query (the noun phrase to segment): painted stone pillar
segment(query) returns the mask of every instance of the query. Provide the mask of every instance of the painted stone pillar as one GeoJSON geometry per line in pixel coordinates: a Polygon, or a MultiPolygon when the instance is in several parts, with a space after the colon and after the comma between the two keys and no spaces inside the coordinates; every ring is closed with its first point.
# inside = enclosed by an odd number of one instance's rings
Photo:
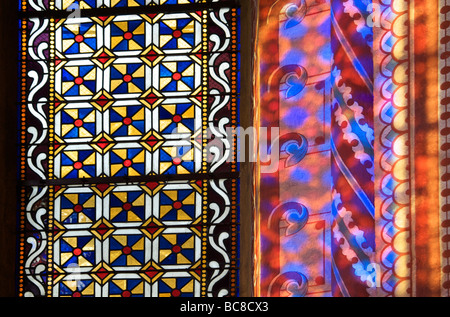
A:
{"type": "Polygon", "coordinates": [[[375,288],[376,265],[374,261],[375,250],[374,221],[374,145],[373,90],[373,55],[372,51],[373,39],[372,27],[368,21],[371,11],[371,1],[359,0],[344,1],[340,0],[332,0],[331,5],[331,36],[332,58],[331,81],[333,92],[333,98],[331,110],[331,157],[332,191],[332,267],[333,277],[332,281],[333,296],[368,296],[375,288]]]}

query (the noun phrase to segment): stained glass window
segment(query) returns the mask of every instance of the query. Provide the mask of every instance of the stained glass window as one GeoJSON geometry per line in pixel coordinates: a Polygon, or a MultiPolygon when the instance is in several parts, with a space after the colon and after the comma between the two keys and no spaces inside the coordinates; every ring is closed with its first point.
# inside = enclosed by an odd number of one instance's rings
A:
{"type": "Polygon", "coordinates": [[[20,20],[20,176],[19,256],[18,283],[20,296],[151,296],[238,296],[239,238],[239,166],[235,159],[237,140],[223,132],[237,127],[239,95],[239,5],[237,1],[172,0],[19,0],[20,20]]]}

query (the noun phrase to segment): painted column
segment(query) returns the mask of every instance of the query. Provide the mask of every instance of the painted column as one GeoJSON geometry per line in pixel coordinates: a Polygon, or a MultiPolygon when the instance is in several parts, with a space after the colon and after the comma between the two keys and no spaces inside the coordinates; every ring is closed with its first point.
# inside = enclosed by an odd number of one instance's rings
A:
{"type": "Polygon", "coordinates": [[[256,194],[259,198],[257,238],[259,242],[256,282],[257,295],[282,297],[313,296],[331,296],[331,166],[330,127],[331,91],[330,77],[331,65],[330,27],[330,2],[321,0],[260,0],[259,5],[258,50],[258,84],[256,90],[259,112],[255,121],[268,132],[266,139],[260,134],[260,140],[268,140],[268,146],[264,150],[270,153],[268,164],[260,152],[261,165],[259,170],[256,194]]]}
{"type": "Polygon", "coordinates": [[[371,25],[367,23],[371,10],[371,1],[359,0],[344,1],[340,0],[332,0],[331,5],[331,44],[333,57],[332,74],[333,101],[331,110],[332,194],[332,240],[333,296],[368,296],[375,291],[376,267],[375,261],[374,202],[374,155],[373,76],[373,35],[371,25]]]}

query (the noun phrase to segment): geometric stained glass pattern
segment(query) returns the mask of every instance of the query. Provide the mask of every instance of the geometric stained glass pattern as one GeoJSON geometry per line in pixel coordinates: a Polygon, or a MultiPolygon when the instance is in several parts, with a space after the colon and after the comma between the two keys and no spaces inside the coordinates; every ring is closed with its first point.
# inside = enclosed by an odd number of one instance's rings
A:
{"type": "Polygon", "coordinates": [[[235,161],[236,140],[220,133],[211,137],[211,132],[238,127],[239,7],[210,5],[209,1],[155,0],[57,0],[41,1],[29,0],[21,3],[21,119],[20,126],[21,156],[20,160],[21,200],[18,282],[20,296],[98,296],[109,297],[238,295],[239,185],[238,165],[235,161]],[[174,12],[154,13],[157,5],[173,5],[174,12]],[[83,9],[83,15],[74,20],[68,16],[74,6],[83,9]],[[101,8],[111,8],[115,15],[101,15],[101,8]],[[127,7],[126,15],[119,9],[127,7]],[[189,6],[196,2],[195,10],[189,6]],[[37,18],[36,11],[43,11],[37,18]]]}

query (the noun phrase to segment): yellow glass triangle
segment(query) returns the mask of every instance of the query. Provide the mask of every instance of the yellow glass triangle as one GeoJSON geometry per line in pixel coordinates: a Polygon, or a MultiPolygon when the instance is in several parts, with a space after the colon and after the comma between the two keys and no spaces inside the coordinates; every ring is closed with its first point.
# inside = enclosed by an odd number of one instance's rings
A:
{"type": "Polygon", "coordinates": [[[194,64],[192,64],[186,68],[182,73],[183,76],[193,76],[194,74],[194,64]]]}
{"type": "Polygon", "coordinates": [[[116,235],[118,236],[114,236],[114,239],[122,245],[122,246],[126,246],[127,244],[127,237],[123,235],[116,235]]]}
{"type": "Polygon", "coordinates": [[[62,166],[61,171],[61,178],[63,178],[67,176],[67,174],[69,174],[73,169],[73,167],[71,166],[62,166]]]}
{"type": "Polygon", "coordinates": [[[177,214],[177,220],[183,221],[184,220],[192,220],[192,218],[182,210],[179,210],[177,214]]]}
{"type": "Polygon", "coordinates": [[[114,219],[117,215],[123,211],[124,210],[120,207],[111,207],[110,210],[110,215],[111,219],[114,219]]]}
{"type": "Polygon", "coordinates": [[[161,77],[160,80],[160,89],[162,89],[166,87],[172,80],[172,78],[170,77],[161,77]]]}
{"type": "Polygon", "coordinates": [[[133,250],[144,250],[144,238],[142,238],[138,240],[132,247],[133,250]]]}
{"type": "Polygon", "coordinates": [[[109,255],[110,259],[109,258],[110,262],[114,262],[118,257],[122,255],[122,251],[120,250],[111,250],[109,255]]]}
{"type": "Polygon", "coordinates": [[[63,46],[62,48],[63,52],[64,52],[72,46],[75,42],[75,40],[74,39],[71,39],[67,40],[63,40],[62,43],[63,41],[63,46]]]}
{"type": "Polygon", "coordinates": [[[79,128],[79,137],[92,137],[92,134],[84,128],[80,127],[82,128],[79,128]]]}
{"type": "Polygon", "coordinates": [[[161,262],[168,256],[172,253],[171,250],[160,250],[159,252],[160,262],[161,262]]]}
{"type": "Polygon", "coordinates": [[[191,48],[191,45],[184,40],[185,39],[179,38],[177,41],[177,47],[180,49],[187,48],[191,48]]]}
{"type": "Polygon", "coordinates": [[[191,263],[185,256],[180,253],[178,253],[177,256],[177,264],[189,264],[191,263]]]}
{"type": "Polygon", "coordinates": [[[191,204],[191,205],[195,204],[195,196],[196,196],[195,192],[193,192],[185,198],[182,202],[184,204],[191,204]]]}
{"type": "Polygon", "coordinates": [[[86,96],[87,95],[91,95],[94,93],[88,89],[85,85],[80,85],[80,95],[86,96]]]}
{"type": "Polygon", "coordinates": [[[129,50],[137,50],[142,49],[142,46],[140,45],[136,42],[132,40],[130,40],[129,43],[129,50]]]}
{"type": "Polygon", "coordinates": [[[138,93],[142,92],[142,90],[134,84],[131,82],[129,82],[128,85],[128,92],[131,93],[138,93]]]}
{"type": "Polygon", "coordinates": [[[124,32],[127,32],[128,30],[128,24],[125,20],[125,22],[115,22],[114,25],[116,26],[124,32]]]}
{"type": "Polygon", "coordinates": [[[174,289],[176,288],[176,279],[174,278],[167,278],[163,279],[164,283],[171,288],[174,289]]]}
{"type": "Polygon", "coordinates": [[[161,162],[160,165],[160,173],[163,173],[172,166],[172,163],[170,162],[161,162]]]}
{"type": "Polygon", "coordinates": [[[176,234],[164,234],[163,237],[170,243],[174,245],[176,244],[177,236],[176,234]]]}
{"type": "Polygon", "coordinates": [[[82,120],[87,123],[91,123],[96,122],[95,115],[95,111],[92,111],[82,120]]]}
{"type": "Polygon", "coordinates": [[[188,91],[192,89],[184,83],[184,82],[180,80],[180,81],[177,82],[177,87],[178,91],[188,91]]]}
{"type": "Polygon", "coordinates": [[[183,33],[193,33],[195,29],[195,23],[196,22],[192,21],[188,23],[182,30],[183,33]]]}
{"type": "Polygon", "coordinates": [[[175,30],[177,27],[177,21],[175,20],[164,20],[164,24],[165,24],[173,30],[175,30]]]}
{"type": "Polygon", "coordinates": [[[181,292],[190,293],[192,293],[194,290],[194,281],[192,280],[190,281],[186,284],[186,285],[181,288],[181,292]]]}
{"type": "Polygon", "coordinates": [[[66,194],[63,196],[73,204],[78,204],[78,196],[79,198],[78,194],[66,194]]]}
{"type": "Polygon", "coordinates": [[[76,84],[73,82],[63,82],[62,85],[62,93],[64,94],[74,86],[76,84]]]}
{"type": "Polygon", "coordinates": [[[111,175],[114,176],[117,172],[123,168],[123,165],[121,164],[111,164],[111,175]]]}
{"type": "Polygon", "coordinates": [[[160,128],[160,130],[163,130],[167,128],[172,122],[172,120],[168,119],[161,119],[163,120],[159,120],[160,128]]]}
{"type": "Polygon", "coordinates": [[[183,248],[187,248],[191,249],[194,248],[194,238],[193,236],[188,239],[188,240],[183,243],[182,248],[185,249],[183,248]]]}
{"type": "Polygon", "coordinates": [[[122,122],[112,122],[110,125],[110,133],[114,133],[123,125],[122,122]]]}

